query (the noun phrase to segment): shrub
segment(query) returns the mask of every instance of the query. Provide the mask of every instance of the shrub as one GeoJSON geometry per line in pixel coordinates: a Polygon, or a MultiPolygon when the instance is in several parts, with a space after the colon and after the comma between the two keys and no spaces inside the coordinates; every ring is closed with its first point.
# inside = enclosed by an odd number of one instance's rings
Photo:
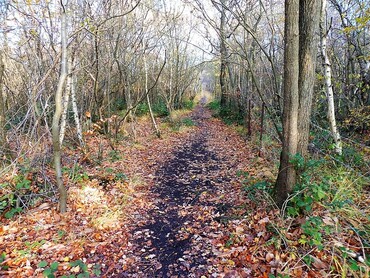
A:
{"type": "Polygon", "coordinates": [[[184,109],[188,110],[192,110],[194,107],[194,101],[190,100],[186,100],[185,102],[184,100],[183,107],[184,109]]]}
{"type": "Polygon", "coordinates": [[[126,106],[125,100],[122,98],[118,98],[120,99],[116,99],[113,103],[113,110],[116,111],[124,110],[126,106]]]}
{"type": "Polygon", "coordinates": [[[153,105],[152,109],[154,114],[159,117],[164,117],[169,116],[169,112],[164,102],[162,100],[161,102],[155,103],[153,105]]]}
{"type": "Polygon", "coordinates": [[[221,107],[220,110],[219,115],[226,124],[229,125],[236,123],[236,124],[241,125],[243,124],[243,120],[244,120],[243,116],[238,109],[230,107],[221,107]]]}
{"type": "Polygon", "coordinates": [[[149,107],[147,103],[148,102],[145,102],[141,103],[137,106],[136,113],[137,116],[142,116],[147,114],[148,112],[149,114],[149,107]]]}
{"type": "Polygon", "coordinates": [[[215,100],[207,104],[207,108],[208,108],[213,111],[217,113],[219,113],[220,107],[220,101],[215,100]]]}
{"type": "Polygon", "coordinates": [[[194,121],[190,118],[185,118],[183,119],[182,120],[182,124],[189,127],[191,126],[195,126],[196,125],[194,121]]]}

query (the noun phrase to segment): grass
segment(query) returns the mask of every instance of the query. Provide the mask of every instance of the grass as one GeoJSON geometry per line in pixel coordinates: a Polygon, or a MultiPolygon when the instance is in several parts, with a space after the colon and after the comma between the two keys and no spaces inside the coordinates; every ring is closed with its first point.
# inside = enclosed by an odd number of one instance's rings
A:
{"type": "Polygon", "coordinates": [[[163,130],[168,130],[172,132],[179,132],[186,131],[187,129],[192,127],[196,125],[196,124],[189,116],[191,112],[190,110],[182,109],[180,110],[176,110],[171,112],[171,113],[167,119],[161,123],[160,129],[163,130]]]}

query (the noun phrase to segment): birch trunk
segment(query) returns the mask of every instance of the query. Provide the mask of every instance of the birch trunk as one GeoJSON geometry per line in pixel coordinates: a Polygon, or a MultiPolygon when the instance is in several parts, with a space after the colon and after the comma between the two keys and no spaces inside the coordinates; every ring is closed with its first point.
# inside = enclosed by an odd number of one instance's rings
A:
{"type": "Polygon", "coordinates": [[[342,154],[342,146],[341,139],[336,123],[333,88],[332,81],[331,64],[327,52],[327,40],[328,34],[326,18],[326,11],[327,1],[323,0],[322,5],[321,22],[321,50],[323,62],[324,69],[324,73],[326,92],[328,104],[328,119],[330,126],[331,131],[335,144],[335,152],[340,155],[342,154]]]}
{"type": "MultiPolygon", "coordinates": [[[[85,144],[83,139],[82,130],[78,110],[76,98],[76,77],[72,72],[71,81],[71,98],[72,106],[74,117],[75,124],[76,126],[76,131],[78,139],[82,148],[85,148],[85,144]]],[[[73,70],[75,67],[75,59],[73,62],[73,70]]]]}
{"type": "MultiPolygon", "coordinates": [[[[67,118],[69,102],[70,94],[71,94],[72,78],[71,72],[70,71],[67,75],[67,79],[66,83],[65,94],[63,100],[63,110],[61,118],[60,129],[60,135],[59,142],[60,140],[60,145],[62,145],[64,139],[66,127],[67,118]]],[[[72,63],[70,59],[68,59],[68,71],[72,70],[71,69],[71,65],[72,63]]]]}

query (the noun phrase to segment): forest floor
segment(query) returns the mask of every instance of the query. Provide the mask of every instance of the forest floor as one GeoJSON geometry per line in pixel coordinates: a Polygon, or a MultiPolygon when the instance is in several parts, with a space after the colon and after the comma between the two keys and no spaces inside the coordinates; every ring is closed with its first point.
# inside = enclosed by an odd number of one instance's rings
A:
{"type": "MultiPolygon", "coordinates": [[[[58,262],[57,276],[83,272],[82,265],[70,266],[71,261],[81,260],[91,273],[98,267],[100,276],[111,277],[205,277],[213,276],[246,277],[254,273],[268,273],[270,268],[253,262],[251,253],[244,259],[252,264],[249,269],[244,263],[235,263],[231,258],[236,251],[230,251],[229,245],[240,236],[253,243],[262,236],[260,227],[247,233],[243,224],[242,216],[247,205],[241,189],[241,177],[237,177],[237,172],[246,170],[247,165],[263,165],[263,159],[255,158],[248,144],[231,128],[211,116],[211,112],[199,105],[187,118],[192,124],[181,128],[176,132],[164,132],[161,139],[151,136],[147,122],[137,130],[141,136],[135,143],[123,143],[111,150],[109,141],[93,136],[87,141],[92,154],[79,159],[81,166],[77,170],[72,150],[64,162],[70,165],[64,176],[70,183],[69,191],[68,212],[62,216],[57,212],[54,203],[46,202],[7,222],[0,230],[0,244],[6,255],[3,264],[9,267],[2,275],[16,277],[42,276],[42,272],[54,262],[58,262]],[[97,164],[98,149],[102,150],[102,160],[97,164]],[[46,266],[38,268],[39,262],[48,262],[46,266]]],[[[267,222],[266,214],[261,215],[256,212],[254,225],[259,226],[258,221],[267,222]]],[[[266,168],[261,173],[273,176],[266,168]]]]}
{"type": "MultiPolygon", "coordinates": [[[[278,211],[265,194],[257,199],[248,198],[243,186],[254,180],[274,180],[276,169],[268,159],[257,157],[256,148],[238,134],[235,129],[212,117],[211,112],[199,104],[193,112],[181,116],[182,122],[188,124],[177,127],[176,132],[170,131],[166,123],[162,123],[162,138],[157,138],[152,135],[149,121],[142,121],[138,126],[138,137],[136,141],[126,140],[114,145],[102,135],[92,135],[87,141],[89,152],[78,156],[72,147],[66,150],[64,177],[69,186],[68,212],[62,215],[57,212],[55,201],[43,202],[23,213],[8,220],[1,218],[0,237],[0,277],[43,277],[46,271],[58,277],[65,275],[74,275],[78,277],[157,277],[278,277],[279,273],[287,272],[294,277],[324,277],[330,267],[324,251],[310,250],[314,260],[310,268],[297,256],[298,240],[303,231],[293,227],[288,234],[289,240],[296,243],[296,247],[288,248],[278,234],[279,223],[283,225],[278,211]]],[[[35,172],[28,176],[33,184],[42,183],[45,178],[35,172]]]]}

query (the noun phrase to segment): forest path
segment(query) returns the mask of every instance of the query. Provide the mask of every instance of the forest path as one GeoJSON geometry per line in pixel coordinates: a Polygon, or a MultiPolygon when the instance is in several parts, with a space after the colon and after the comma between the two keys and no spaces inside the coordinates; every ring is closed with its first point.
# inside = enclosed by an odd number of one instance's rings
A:
{"type": "MultiPolygon", "coordinates": [[[[270,268],[259,264],[249,255],[260,248],[261,235],[269,235],[261,223],[265,223],[266,212],[255,213],[256,207],[247,199],[243,186],[243,176],[238,176],[237,171],[252,172],[256,175],[261,159],[254,157],[255,152],[233,127],[225,125],[221,120],[213,117],[208,109],[199,104],[192,112],[182,110],[172,122],[161,121],[163,138],[153,136],[149,119],[138,124],[141,136],[138,141],[122,140],[112,153],[110,141],[99,135],[91,136],[87,141],[90,150],[89,161],[81,160],[75,176],[80,180],[64,175],[70,185],[68,211],[64,215],[59,214],[54,203],[46,202],[18,216],[17,220],[0,218],[4,225],[0,225],[0,277],[41,277],[43,272],[51,270],[46,267],[53,263],[59,264],[56,276],[84,274],[88,271],[94,277],[250,277],[251,273],[266,273],[270,268]],[[71,262],[78,263],[85,267],[72,267],[71,262]],[[96,151],[98,146],[104,150],[103,154],[96,151]]],[[[75,170],[75,157],[76,153],[73,148],[65,158],[65,165],[75,170]]],[[[207,100],[200,98],[200,103],[205,104],[207,100]]]]}
{"type": "MultiPolygon", "coordinates": [[[[218,138],[217,129],[210,129],[211,113],[201,105],[197,105],[190,118],[196,123],[199,129],[183,142],[181,147],[173,153],[173,157],[158,169],[155,175],[155,185],[152,190],[150,198],[154,203],[153,208],[141,217],[132,233],[133,237],[130,241],[131,249],[126,258],[131,264],[121,276],[140,277],[199,277],[216,271],[212,263],[214,256],[213,251],[212,236],[217,237],[223,214],[230,208],[231,204],[224,202],[222,197],[225,192],[225,188],[230,187],[230,170],[236,165],[231,165],[229,161],[222,159],[220,155],[209,143],[218,138]]],[[[200,101],[205,104],[205,99],[200,101]]]]}

